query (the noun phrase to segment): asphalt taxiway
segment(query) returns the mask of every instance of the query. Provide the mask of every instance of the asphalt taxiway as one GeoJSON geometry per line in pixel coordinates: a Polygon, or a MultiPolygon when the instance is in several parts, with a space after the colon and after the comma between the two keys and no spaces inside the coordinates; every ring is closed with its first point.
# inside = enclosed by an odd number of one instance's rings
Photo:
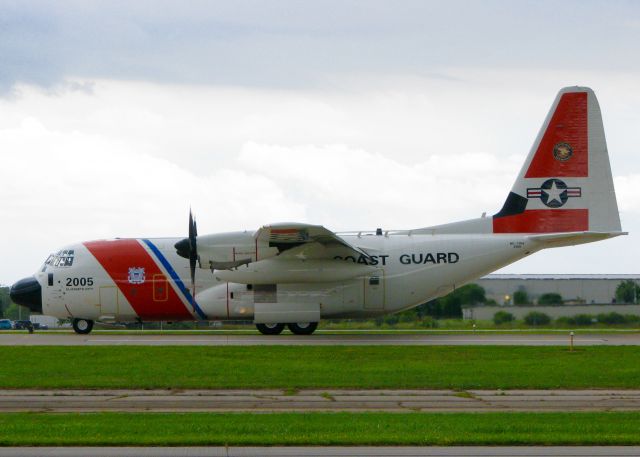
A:
{"type": "Polygon", "coordinates": [[[131,390],[124,389],[108,390],[61,390],[0,390],[0,412],[88,412],[111,411],[136,412],[273,412],[345,411],[350,412],[374,411],[393,412],[473,412],[522,411],[540,412],[553,411],[640,411],[640,390],[470,390],[462,392],[449,390],[301,390],[293,392],[281,390],[131,390]]]}
{"type": "MultiPolygon", "coordinates": [[[[569,332],[549,334],[518,334],[472,333],[438,334],[431,333],[415,334],[382,333],[378,334],[364,333],[327,334],[321,333],[307,336],[285,335],[270,336],[250,334],[174,334],[101,334],[79,335],[72,333],[36,333],[32,334],[24,333],[12,333],[0,334],[0,346],[33,346],[50,345],[73,346],[133,345],[156,346],[219,346],[280,345],[315,345],[326,346],[349,345],[492,345],[511,346],[516,345],[539,346],[569,345],[569,332]]],[[[592,334],[580,333],[574,336],[574,346],[595,346],[640,345],[640,333],[622,333],[592,334]]]]}
{"type": "Polygon", "coordinates": [[[605,446],[599,447],[554,446],[482,447],[471,446],[457,447],[288,447],[274,446],[272,447],[34,447],[30,448],[16,447],[0,448],[0,457],[153,457],[273,457],[277,456],[288,457],[298,456],[305,457],[331,457],[346,456],[369,457],[421,457],[426,456],[437,457],[501,457],[510,456],[517,457],[550,456],[567,457],[623,457],[640,455],[640,446],[605,446]]]}

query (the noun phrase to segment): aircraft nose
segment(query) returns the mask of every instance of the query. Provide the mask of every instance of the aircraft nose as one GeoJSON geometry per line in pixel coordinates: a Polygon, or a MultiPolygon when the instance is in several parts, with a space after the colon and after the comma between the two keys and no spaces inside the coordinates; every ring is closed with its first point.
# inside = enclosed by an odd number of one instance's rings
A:
{"type": "Polygon", "coordinates": [[[20,280],[11,286],[10,295],[11,300],[19,305],[27,307],[33,312],[38,313],[42,313],[42,289],[35,277],[28,277],[20,280]]]}

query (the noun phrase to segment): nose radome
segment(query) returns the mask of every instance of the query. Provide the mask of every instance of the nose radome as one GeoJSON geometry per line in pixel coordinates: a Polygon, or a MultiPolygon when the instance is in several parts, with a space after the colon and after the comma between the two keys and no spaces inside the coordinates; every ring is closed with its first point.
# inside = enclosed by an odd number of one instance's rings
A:
{"type": "Polygon", "coordinates": [[[11,300],[17,304],[28,308],[35,313],[42,313],[42,289],[35,277],[29,277],[20,280],[11,286],[10,295],[11,300]]]}

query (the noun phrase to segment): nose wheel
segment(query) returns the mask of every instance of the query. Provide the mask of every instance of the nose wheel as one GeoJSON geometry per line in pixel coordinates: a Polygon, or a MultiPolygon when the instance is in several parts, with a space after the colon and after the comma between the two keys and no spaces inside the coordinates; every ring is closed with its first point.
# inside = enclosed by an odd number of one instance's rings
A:
{"type": "Polygon", "coordinates": [[[89,334],[92,330],[94,324],[94,320],[82,319],[73,319],[72,324],[73,330],[78,334],[89,334]]]}

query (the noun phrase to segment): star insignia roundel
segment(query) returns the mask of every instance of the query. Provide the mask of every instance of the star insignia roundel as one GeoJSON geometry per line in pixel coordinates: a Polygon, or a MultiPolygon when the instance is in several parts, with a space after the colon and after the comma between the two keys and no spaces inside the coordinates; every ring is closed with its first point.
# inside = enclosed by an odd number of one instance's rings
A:
{"type": "Polygon", "coordinates": [[[581,187],[568,187],[564,181],[556,178],[552,178],[543,182],[539,188],[527,188],[527,198],[539,198],[545,206],[552,208],[558,208],[562,206],[572,197],[581,197],[581,187]]]}

